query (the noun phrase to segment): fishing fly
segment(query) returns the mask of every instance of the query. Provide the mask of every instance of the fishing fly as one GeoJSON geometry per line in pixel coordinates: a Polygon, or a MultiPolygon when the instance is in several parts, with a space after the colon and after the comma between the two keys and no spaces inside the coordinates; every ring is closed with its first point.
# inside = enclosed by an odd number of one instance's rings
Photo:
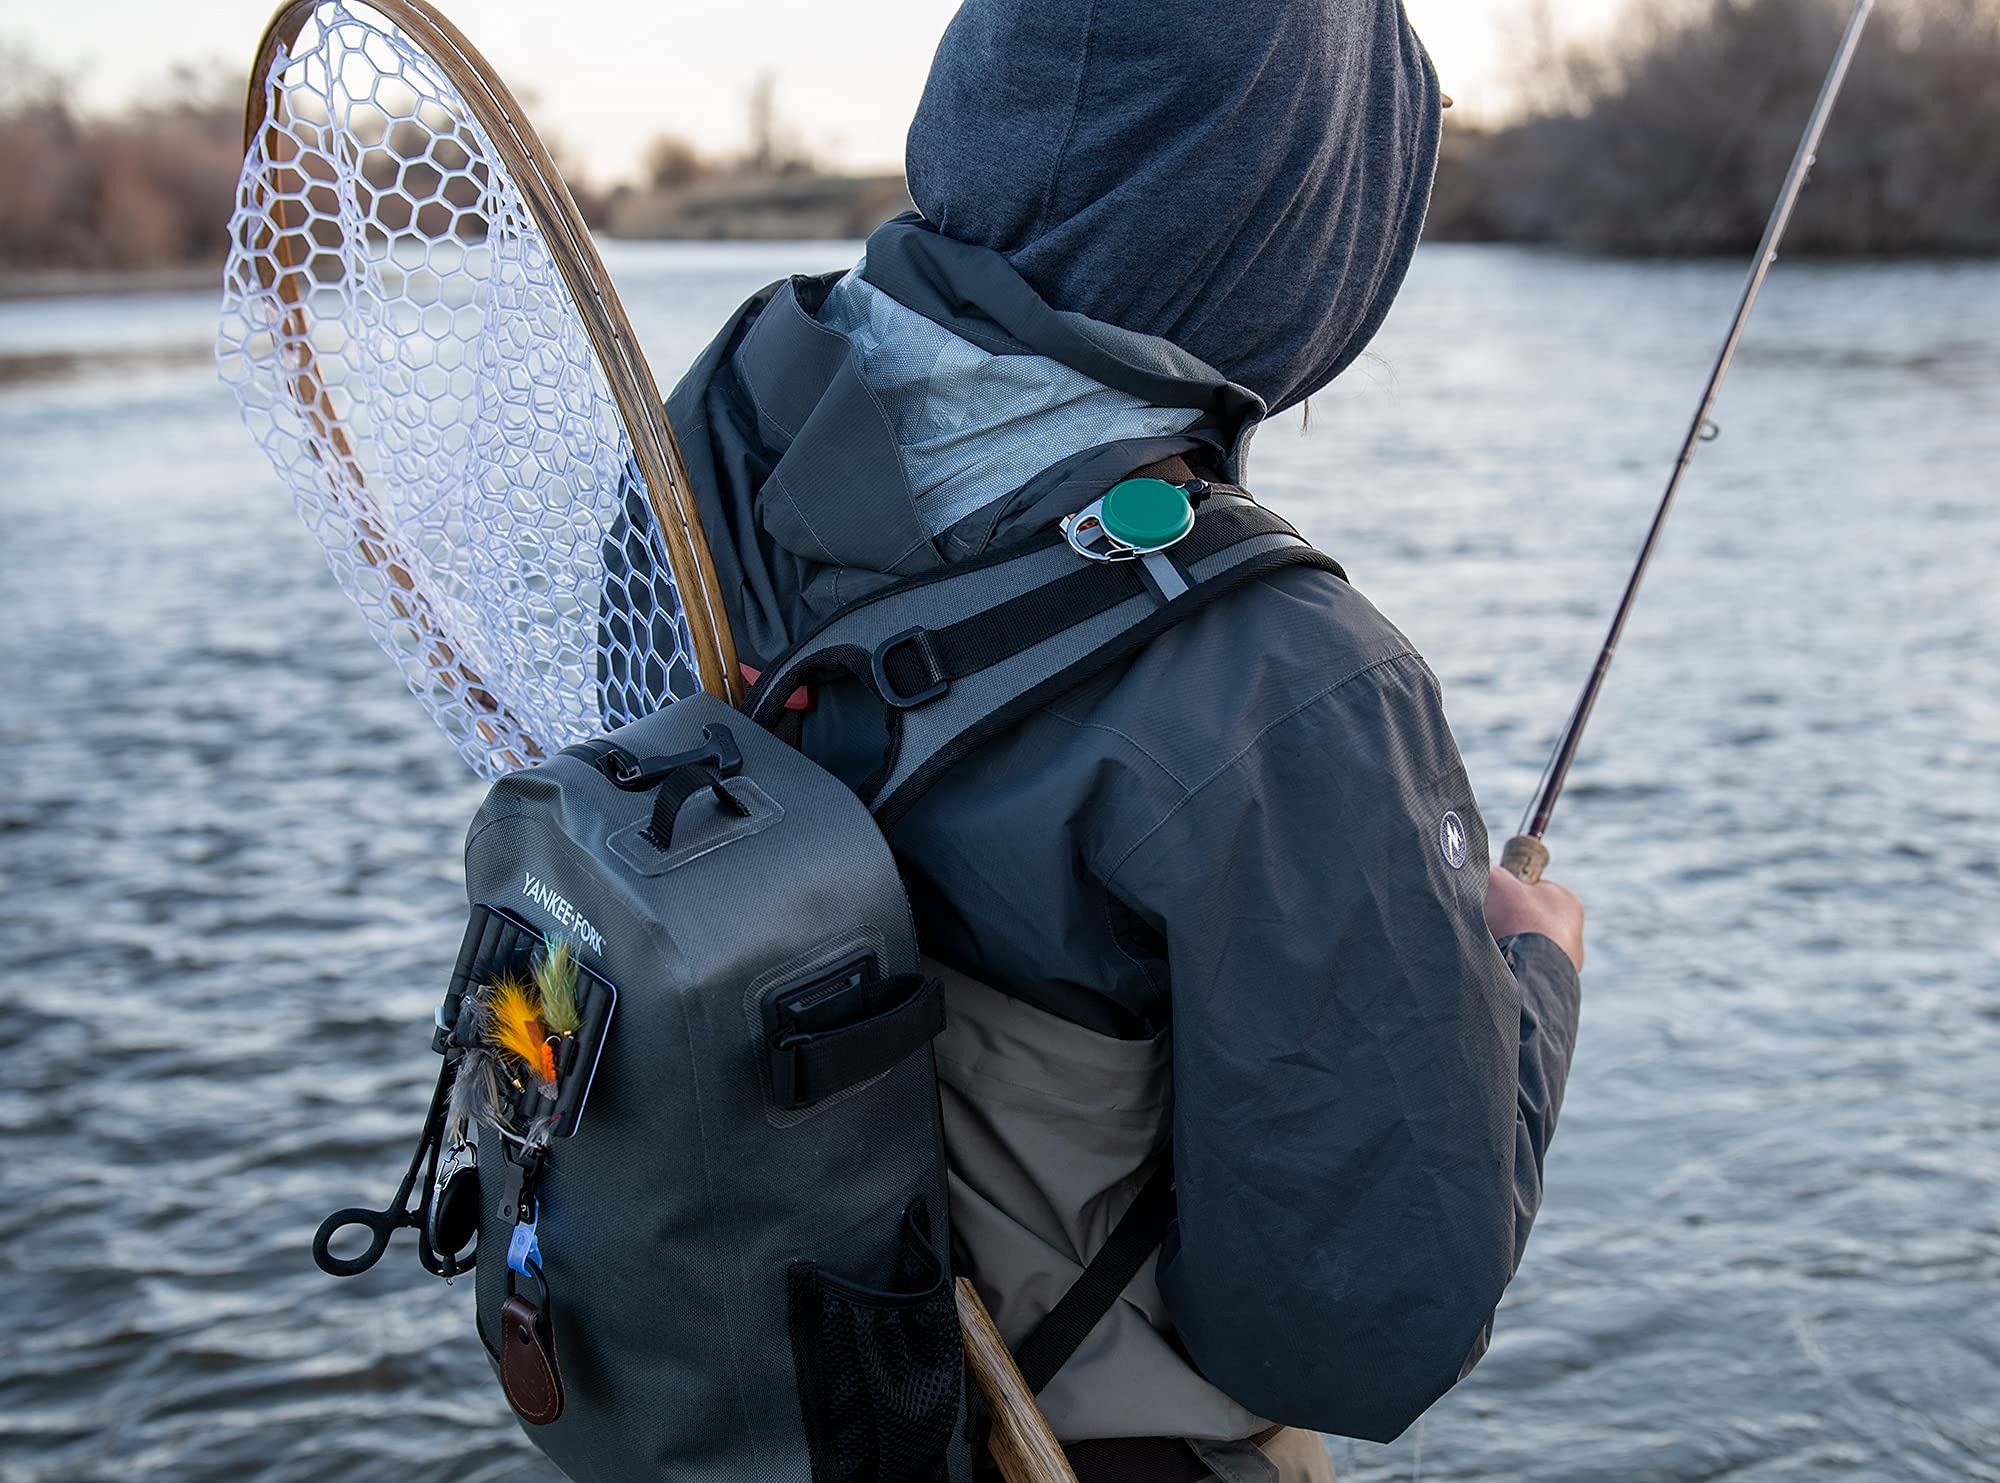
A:
{"type": "MultiPolygon", "coordinates": [[[[487,997],[487,1041],[529,1076],[535,1089],[551,1099],[555,1096],[556,1068],[554,1054],[543,1028],[538,995],[532,994],[527,984],[511,973],[497,974],[489,987],[487,997]]],[[[517,1076],[513,1084],[522,1086],[517,1076]]]]}
{"type": "Polygon", "coordinates": [[[575,958],[566,939],[547,935],[535,956],[532,970],[539,997],[540,1019],[551,1034],[564,1038],[573,1037],[581,1024],[576,995],[578,970],[575,958]]]}
{"type": "Polygon", "coordinates": [[[498,1131],[506,1126],[503,1096],[503,1072],[497,1055],[482,1042],[461,1050],[454,1068],[447,1107],[447,1129],[450,1142],[455,1146],[467,1142],[472,1128],[485,1127],[498,1131]]]}

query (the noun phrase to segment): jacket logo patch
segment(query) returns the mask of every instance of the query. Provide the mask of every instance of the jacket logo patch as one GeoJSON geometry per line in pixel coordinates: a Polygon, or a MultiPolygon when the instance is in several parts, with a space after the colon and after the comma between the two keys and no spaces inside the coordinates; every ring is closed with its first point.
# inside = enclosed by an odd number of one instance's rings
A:
{"type": "Polygon", "coordinates": [[[1451,868],[1455,870],[1462,868],[1465,862],[1467,853],[1467,837],[1465,827],[1459,815],[1454,811],[1447,811],[1441,819],[1439,829],[1439,844],[1444,857],[1451,868]]]}

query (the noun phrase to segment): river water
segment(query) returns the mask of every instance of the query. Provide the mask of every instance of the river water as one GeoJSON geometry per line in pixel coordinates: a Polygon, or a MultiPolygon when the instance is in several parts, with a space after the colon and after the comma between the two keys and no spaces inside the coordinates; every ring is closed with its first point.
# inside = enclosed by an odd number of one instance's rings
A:
{"type": "MultiPolygon", "coordinates": [[[[1331,1443],[1348,1479],[2000,1479],[2000,501],[2000,265],[1784,266],[1774,277],[1634,623],[1553,834],[1554,868],[1591,906],[1585,1022],[1539,1223],[1489,1358],[1395,1446],[1331,1443]]],[[[549,1479],[508,1416],[469,1327],[470,1292],[425,1278],[407,1249],[348,1284],[320,1277],[306,1248],[327,1208],[388,1195],[434,1076],[427,1021],[463,924],[458,848],[480,791],[365,637],[207,365],[212,295],[0,304],[0,879],[5,879],[0,1078],[0,1480],[549,1479]]],[[[1431,659],[1496,837],[1510,832],[1615,596],[1739,284],[1735,265],[1622,265],[1501,248],[1426,248],[1374,352],[1311,409],[1259,434],[1251,482],[1335,556],[1431,659]]],[[[839,266],[852,247],[618,246],[610,260],[661,377],[670,380],[743,293],[788,270],[839,266]]]]}

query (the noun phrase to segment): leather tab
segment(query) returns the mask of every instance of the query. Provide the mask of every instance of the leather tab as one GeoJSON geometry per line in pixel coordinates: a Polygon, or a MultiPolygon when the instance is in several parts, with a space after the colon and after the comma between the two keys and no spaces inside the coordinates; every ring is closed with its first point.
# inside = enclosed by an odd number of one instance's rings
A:
{"type": "Polygon", "coordinates": [[[530,1426],[548,1425],[562,1416],[565,1395],[553,1352],[552,1336],[546,1336],[541,1312],[530,1300],[518,1295],[507,1297],[501,1309],[500,1368],[503,1390],[514,1412],[530,1426]]]}

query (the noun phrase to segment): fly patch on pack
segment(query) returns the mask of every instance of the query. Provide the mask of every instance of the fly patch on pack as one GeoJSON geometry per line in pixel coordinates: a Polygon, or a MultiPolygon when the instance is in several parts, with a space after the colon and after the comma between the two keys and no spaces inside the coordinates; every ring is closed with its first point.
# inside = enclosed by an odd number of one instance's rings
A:
{"type": "Polygon", "coordinates": [[[534,1442],[576,1480],[690,1477],[833,1483],[961,1483],[970,1476],[965,1377],[950,1280],[948,1210],[931,1041],[943,1026],[942,989],[920,971],[908,906],[888,848],[860,801],[829,774],[717,700],[701,695],[495,783],[469,834],[465,859],[471,919],[430,1035],[444,1063],[415,1156],[390,1207],[329,1216],[315,1247],[322,1268],[343,1276],[368,1269],[403,1225],[416,1227],[420,1261],[442,1277],[475,1270],[477,1328],[507,1398],[534,1442]],[[344,1225],[365,1228],[367,1248],[342,1258],[334,1247],[344,1225]]]}

